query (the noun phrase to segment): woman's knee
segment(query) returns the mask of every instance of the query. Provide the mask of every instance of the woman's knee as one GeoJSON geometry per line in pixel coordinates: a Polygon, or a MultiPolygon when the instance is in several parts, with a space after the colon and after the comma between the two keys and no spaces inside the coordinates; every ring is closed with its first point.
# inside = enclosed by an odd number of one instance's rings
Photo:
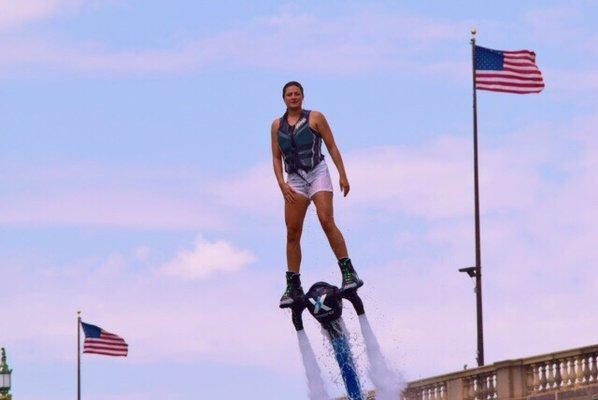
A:
{"type": "Polygon", "coordinates": [[[287,225],[287,242],[292,243],[299,242],[301,237],[302,232],[302,228],[301,226],[293,225],[287,225]]]}
{"type": "Polygon", "coordinates": [[[336,227],[334,219],[331,215],[319,215],[319,220],[323,230],[327,233],[332,232],[336,229],[336,227]]]}

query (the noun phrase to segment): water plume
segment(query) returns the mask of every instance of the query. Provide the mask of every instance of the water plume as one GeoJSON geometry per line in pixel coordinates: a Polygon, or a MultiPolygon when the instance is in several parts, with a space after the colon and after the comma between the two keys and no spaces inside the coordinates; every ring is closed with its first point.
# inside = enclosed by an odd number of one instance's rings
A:
{"type": "Polygon", "coordinates": [[[311,344],[304,330],[297,331],[298,341],[305,372],[309,391],[309,400],[326,400],[330,399],[325,387],[320,368],[318,364],[311,344]]]}
{"type": "Polygon", "coordinates": [[[368,376],[376,389],[376,400],[394,400],[398,399],[404,386],[403,380],[399,373],[390,368],[385,358],[382,353],[377,339],[370,325],[366,315],[364,314],[358,317],[362,333],[369,362],[368,376]]]}

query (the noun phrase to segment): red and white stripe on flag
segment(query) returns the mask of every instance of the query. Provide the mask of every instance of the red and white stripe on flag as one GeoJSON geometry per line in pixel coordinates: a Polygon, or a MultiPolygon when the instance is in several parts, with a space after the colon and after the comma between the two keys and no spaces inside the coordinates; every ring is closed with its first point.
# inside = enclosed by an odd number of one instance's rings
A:
{"type": "Polygon", "coordinates": [[[128,345],[122,337],[102,330],[99,338],[94,338],[86,337],[84,343],[83,353],[104,355],[111,356],[127,356],[128,352],[128,345]]]}

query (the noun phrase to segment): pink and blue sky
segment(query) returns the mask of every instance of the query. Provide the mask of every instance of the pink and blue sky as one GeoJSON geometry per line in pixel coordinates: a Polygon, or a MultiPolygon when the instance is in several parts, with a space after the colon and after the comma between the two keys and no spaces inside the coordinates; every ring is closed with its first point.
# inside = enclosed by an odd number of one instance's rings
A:
{"type": "MultiPolygon", "coordinates": [[[[126,337],[131,349],[128,359],[83,357],[83,393],[85,400],[304,399],[306,391],[295,335],[288,315],[277,308],[285,270],[283,204],[270,167],[269,126],[284,111],[279,92],[285,82],[294,78],[305,84],[307,108],[320,110],[327,116],[345,160],[352,191],[347,198],[336,197],[337,222],[345,234],[352,257],[367,285],[361,290],[384,352],[409,380],[475,366],[475,316],[473,282],[456,270],[474,264],[472,179],[470,27],[478,27],[478,44],[503,50],[534,49],[547,86],[543,94],[522,96],[479,92],[479,114],[486,363],[597,343],[598,239],[598,51],[597,8],[590,1],[468,2],[259,1],[7,0],[0,8],[0,345],[6,347],[13,370],[14,397],[23,400],[61,400],[75,396],[76,346],[76,310],[83,310],[83,319],[126,337]]],[[[303,241],[303,280],[306,286],[318,280],[339,281],[339,273],[313,210],[308,213],[303,241]]],[[[314,322],[306,318],[306,326],[333,392],[341,393],[338,376],[314,322]]],[[[366,366],[359,336],[355,336],[359,365],[366,366]]]]}

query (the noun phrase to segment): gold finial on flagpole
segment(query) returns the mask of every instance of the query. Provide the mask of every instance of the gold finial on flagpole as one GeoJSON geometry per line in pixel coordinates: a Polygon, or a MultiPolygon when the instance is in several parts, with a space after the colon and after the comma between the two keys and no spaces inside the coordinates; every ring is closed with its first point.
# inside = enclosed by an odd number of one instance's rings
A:
{"type": "Polygon", "coordinates": [[[472,30],[470,31],[472,35],[473,37],[474,35],[474,38],[477,33],[477,29],[474,27],[470,29],[472,30]]]}

